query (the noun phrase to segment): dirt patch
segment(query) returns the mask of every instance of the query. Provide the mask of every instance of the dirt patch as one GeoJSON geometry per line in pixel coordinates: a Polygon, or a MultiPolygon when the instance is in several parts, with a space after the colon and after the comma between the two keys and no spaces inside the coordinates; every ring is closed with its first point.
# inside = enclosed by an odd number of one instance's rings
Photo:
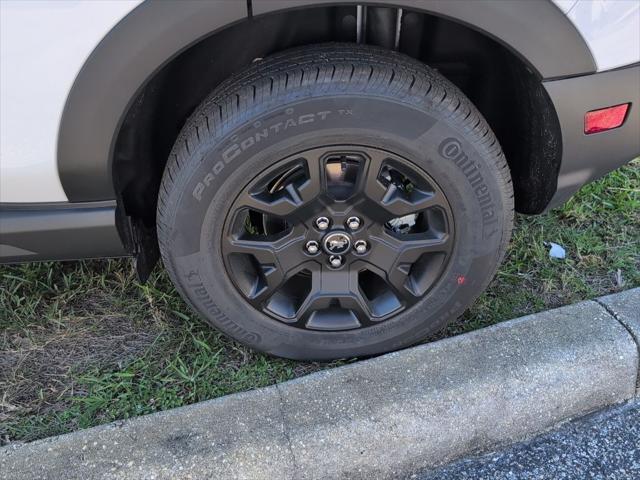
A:
{"type": "MultiPolygon", "coordinates": [[[[5,330],[0,339],[0,423],[7,422],[27,414],[31,415],[64,410],[72,396],[82,395],[74,381],[76,375],[91,368],[120,367],[143,353],[157,337],[160,327],[153,321],[146,325],[137,324],[122,316],[111,314],[96,315],[91,316],[73,316],[32,326],[27,330],[5,330]]],[[[97,304],[96,299],[86,299],[86,303],[97,304]]]]}

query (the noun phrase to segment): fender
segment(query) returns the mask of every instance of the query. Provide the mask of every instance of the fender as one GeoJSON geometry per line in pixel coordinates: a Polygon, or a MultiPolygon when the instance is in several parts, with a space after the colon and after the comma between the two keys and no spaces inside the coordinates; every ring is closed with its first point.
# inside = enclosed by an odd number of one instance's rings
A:
{"type": "MultiPolygon", "coordinates": [[[[115,198],[111,169],[114,144],[122,121],[138,93],[160,68],[183,51],[204,38],[253,15],[265,15],[295,8],[356,3],[348,0],[260,0],[155,2],[147,0],[132,11],[109,32],[89,57],[77,77],[67,99],[59,130],[57,158],[60,177],[64,190],[70,202],[111,200],[115,198]]],[[[476,29],[504,44],[521,58],[543,79],[573,76],[596,72],[596,66],[588,47],[569,19],[549,0],[530,1],[514,0],[475,0],[469,3],[446,0],[368,0],[367,4],[391,5],[444,17],[476,29]]]]}
{"type": "Polygon", "coordinates": [[[62,115],[58,137],[57,156],[59,174],[63,188],[70,202],[111,200],[116,198],[112,178],[112,152],[122,120],[138,93],[155,73],[173,58],[196,42],[247,17],[247,4],[243,1],[208,0],[164,1],[147,1],[135,8],[109,32],[91,54],[80,71],[70,91],[62,115]]]}

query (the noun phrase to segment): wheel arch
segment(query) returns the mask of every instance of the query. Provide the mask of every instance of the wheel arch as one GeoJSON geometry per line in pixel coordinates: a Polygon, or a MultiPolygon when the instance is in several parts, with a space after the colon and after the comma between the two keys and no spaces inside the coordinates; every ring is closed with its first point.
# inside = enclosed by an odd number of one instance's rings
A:
{"type": "Polygon", "coordinates": [[[125,116],[143,88],[163,66],[182,51],[202,39],[245,19],[247,11],[245,2],[200,2],[196,1],[174,2],[153,2],[147,0],[136,7],[111,30],[91,53],[76,78],[67,98],[60,123],[57,148],[57,162],[63,188],[71,202],[111,200],[116,198],[111,171],[115,142],[125,116]]]}
{"type": "MultiPolygon", "coordinates": [[[[145,2],[137,7],[109,32],[88,58],[70,90],[60,123],[57,151],[58,168],[65,193],[71,202],[107,200],[116,198],[112,172],[114,147],[125,117],[143,89],[164,66],[182,52],[202,40],[235,25],[275,14],[319,6],[356,4],[349,0],[249,0],[245,2],[145,2]]],[[[515,0],[464,2],[453,2],[442,0],[398,0],[386,1],[372,0],[366,4],[405,8],[448,19],[474,29],[506,46],[530,67],[541,78],[568,76],[594,72],[596,67],[588,48],[575,28],[562,12],[551,2],[523,2],[515,0]]]]}

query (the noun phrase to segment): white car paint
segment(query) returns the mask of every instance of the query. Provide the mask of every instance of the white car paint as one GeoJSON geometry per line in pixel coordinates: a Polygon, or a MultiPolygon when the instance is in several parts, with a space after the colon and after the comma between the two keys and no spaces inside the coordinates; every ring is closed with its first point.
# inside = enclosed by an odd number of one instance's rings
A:
{"type": "MultiPolygon", "coordinates": [[[[64,202],[68,200],[60,183],[56,154],[59,124],[67,96],[75,78],[90,54],[104,36],[142,0],[42,0],[38,1],[0,0],[0,56],[2,64],[0,71],[0,203],[23,202],[64,202]]],[[[600,71],[640,61],[640,0],[552,0],[571,20],[588,44],[600,71]]]]}
{"type": "Polygon", "coordinates": [[[142,1],[140,0],[63,0],[25,1],[1,0],[0,5],[0,56],[2,64],[0,70],[0,202],[63,202],[68,201],[59,179],[56,155],[59,124],[68,93],[80,69],[92,51],[111,28],[142,1]]]}
{"type": "Polygon", "coordinates": [[[562,11],[563,13],[567,14],[571,9],[579,0],[552,0],[562,11]]]}
{"type": "Polygon", "coordinates": [[[608,70],[640,61],[640,0],[579,0],[568,12],[568,17],[580,32],[590,49],[594,57],[598,71],[608,70]]]}

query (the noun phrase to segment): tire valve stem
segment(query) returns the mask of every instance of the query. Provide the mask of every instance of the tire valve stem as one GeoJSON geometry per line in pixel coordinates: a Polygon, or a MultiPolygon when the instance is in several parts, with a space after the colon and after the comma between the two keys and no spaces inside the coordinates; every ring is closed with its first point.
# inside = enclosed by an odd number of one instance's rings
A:
{"type": "Polygon", "coordinates": [[[331,255],[329,258],[329,263],[332,268],[338,268],[342,266],[343,259],[342,256],[338,255],[331,255]]]}

